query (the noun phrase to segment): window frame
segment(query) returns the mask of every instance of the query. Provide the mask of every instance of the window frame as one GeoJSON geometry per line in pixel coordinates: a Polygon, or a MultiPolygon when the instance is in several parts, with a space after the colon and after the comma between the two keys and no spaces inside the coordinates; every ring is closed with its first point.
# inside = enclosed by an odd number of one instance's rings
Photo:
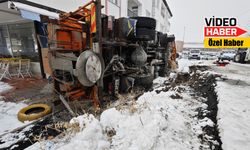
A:
{"type": "Polygon", "coordinates": [[[109,2],[119,7],[119,0],[109,0],[109,2]]]}

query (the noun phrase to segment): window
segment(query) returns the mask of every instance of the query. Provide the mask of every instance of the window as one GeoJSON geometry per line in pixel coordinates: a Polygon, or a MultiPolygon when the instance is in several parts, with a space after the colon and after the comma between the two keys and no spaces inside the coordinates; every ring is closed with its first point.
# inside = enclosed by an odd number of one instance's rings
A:
{"type": "Polygon", "coordinates": [[[149,17],[152,15],[150,13],[147,9],[146,11],[146,16],[149,17]]]}
{"type": "Polygon", "coordinates": [[[163,18],[165,18],[166,10],[165,6],[163,5],[165,4],[162,4],[161,9],[161,14],[163,18]]]}
{"type": "Polygon", "coordinates": [[[160,0],[157,0],[157,8],[159,9],[160,4],[160,0]]]}
{"type": "Polygon", "coordinates": [[[163,32],[164,32],[164,27],[161,23],[160,27],[160,31],[163,32]]]}
{"type": "Polygon", "coordinates": [[[118,4],[118,0],[109,0],[110,2],[118,6],[120,6],[118,4]]]}
{"type": "Polygon", "coordinates": [[[8,34],[8,30],[6,25],[0,25],[0,57],[10,57],[12,56],[12,52],[10,46],[10,40],[8,34]]]}
{"type": "Polygon", "coordinates": [[[128,9],[128,16],[131,17],[137,17],[138,15],[138,6],[134,6],[130,9],[128,9]]]}
{"type": "Polygon", "coordinates": [[[34,26],[33,21],[29,23],[12,24],[6,25],[0,25],[0,57],[13,57],[11,56],[18,57],[27,58],[37,62],[39,61],[37,43],[36,45],[35,37],[34,26]]]}

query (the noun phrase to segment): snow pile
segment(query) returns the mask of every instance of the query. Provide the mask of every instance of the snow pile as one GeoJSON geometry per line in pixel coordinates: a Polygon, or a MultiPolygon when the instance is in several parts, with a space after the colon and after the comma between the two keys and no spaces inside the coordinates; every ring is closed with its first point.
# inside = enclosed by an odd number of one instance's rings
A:
{"type": "MultiPolygon", "coordinates": [[[[159,86],[154,91],[144,93],[135,103],[120,109],[116,108],[112,108],[108,109],[101,114],[99,120],[92,115],[87,115],[80,116],[71,120],[71,123],[78,123],[80,127],[80,132],[75,134],[67,135],[62,139],[56,139],[52,141],[45,141],[39,144],[35,144],[27,149],[30,150],[40,147],[52,149],[71,149],[104,150],[114,149],[115,150],[119,149],[121,150],[126,149],[130,150],[135,149],[141,150],[160,149],[169,149],[173,150],[188,149],[198,150],[202,147],[204,149],[209,149],[209,146],[204,143],[198,138],[200,134],[204,134],[202,128],[205,126],[212,126],[213,122],[207,118],[200,120],[196,117],[198,114],[197,109],[202,108],[207,109],[203,102],[190,96],[188,87],[181,87],[186,91],[182,93],[177,92],[176,88],[167,92],[160,91],[164,86],[159,86]],[[173,99],[170,97],[177,94],[181,95],[181,98],[177,99],[173,99]]],[[[163,78],[154,81],[155,83],[159,82],[163,84],[164,80],[163,78]]]]}
{"type": "Polygon", "coordinates": [[[28,150],[46,149],[67,150],[69,149],[74,150],[83,150],[81,149],[88,150],[108,150],[110,146],[110,142],[108,140],[107,136],[104,134],[101,123],[94,116],[90,114],[86,114],[72,119],[70,122],[71,125],[76,124],[78,124],[80,128],[80,132],[75,133],[77,134],[71,132],[67,132],[67,134],[63,139],[55,138],[54,140],[48,141],[43,141],[39,143],[38,142],[31,146],[25,149],[28,150]]]}
{"type": "Polygon", "coordinates": [[[215,65],[211,62],[213,61],[199,60],[193,60],[183,59],[179,59],[178,62],[178,68],[177,70],[178,72],[189,73],[189,67],[192,66],[198,65],[199,66],[208,66],[215,65]]]}
{"type": "Polygon", "coordinates": [[[249,77],[250,73],[250,65],[241,65],[233,63],[224,67],[217,67],[213,69],[217,72],[223,74],[224,78],[226,78],[229,80],[221,81],[217,81],[217,85],[216,90],[218,97],[219,104],[218,105],[218,124],[221,138],[222,142],[222,148],[225,150],[236,150],[240,149],[244,150],[249,149],[250,145],[250,107],[249,109],[250,103],[250,96],[249,92],[250,86],[250,81],[249,77]]]}
{"type": "Polygon", "coordinates": [[[189,72],[189,68],[192,64],[191,63],[188,59],[182,59],[178,60],[178,71],[181,72],[188,73],[189,72]]]}
{"type": "Polygon", "coordinates": [[[167,81],[167,78],[161,77],[159,77],[154,80],[153,81],[154,86],[155,85],[159,85],[160,83],[160,85],[164,84],[165,81],[167,81]]]}
{"type": "Polygon", "coordinates": [[[176,93],[172,92],[161,92],[159,95],[155,92],[148,92],[143,95],[139,98],[135,107],[130,110],[117,110],[114,108],[103,112],[101,116],[100,121],[103,126],[104,130],[108,131],[113,129],[117,132],[112,138],[111,149],[145,149],[143,150],[152,149],[168,149],[175,150],[184,149],[199,149],[200,143],[197,133],[193,127],[198,124],[199,124],[197,119],[196,122],[193,118],[196,114],[195,110],[197,107],[190,97],[187,96],[183,99],[171,99],[170,96],[176,93]]]}
{"type": "Polygon", "coordinates": [[[104,150],[109,148],[110,144],[107,140],[107,138],[103,133],[102,127],[99,121],[92,115],[85,115],[74,118],[69,122],[72,123],[79,123],[80,128],[81,132],[77,133],[68,143],[61,145],[57,145],[53,148],[56,149],[60,150],[67,149],[72,149],[79,150],[84,148],[86,150],[104,150]]]}
{"type": "Polygon", "coordinates": [[[8,84],[3,82],[2,82],[0,82],[0,94],[9,90],[13,88],[8,84]]]}

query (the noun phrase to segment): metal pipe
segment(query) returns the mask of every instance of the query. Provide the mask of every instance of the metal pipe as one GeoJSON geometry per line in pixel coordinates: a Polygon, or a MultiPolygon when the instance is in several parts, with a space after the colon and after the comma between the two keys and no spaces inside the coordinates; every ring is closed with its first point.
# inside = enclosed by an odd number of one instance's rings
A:
{"type": "MultiPolygon", "coordinates": [[[[99,54],[101,58],[102,56],[102,29],[101,14],[102,5],[101,4],[101,0],[96,0],[95,5],[96,3],[96,30],[97,28],[96,32],[96,36],[97,42],[99,45],[99,54]]],[[[105,74],[102,74],[100,79],[97,84],[98,86],[99,99],[103,100],[102,99],[103,97],[103,93],[102,93],[104,85],[103,81],[104,75],[105,74]]]]}
{"type": "Polygon", "coordinates": [[[95,2],[96,1],[92,0],[83,6],[79,7],[76,11],[72,12],[69,13],[68,15],[68,16],[63,17],[62,19],[66,19],[70,16],[69,15],[77,13],[78,12],[83,9],[95,2]]]}

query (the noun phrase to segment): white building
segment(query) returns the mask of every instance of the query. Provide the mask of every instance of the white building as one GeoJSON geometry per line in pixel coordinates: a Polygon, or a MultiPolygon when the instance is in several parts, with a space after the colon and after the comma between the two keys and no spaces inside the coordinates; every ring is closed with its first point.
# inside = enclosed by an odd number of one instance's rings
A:
{"type": "Polygon", "coordinates": [[[102,13],[109,15],[115,16],[116,18],[123,17],[143,16],[152,17],[156,19],[157,21],[157,25],[156,30],[165,33],[169,32],[170,27],[170,23],[169,20],[172,16],[172,13],[166,1],[167,0],[102,0],[102,6],[103,4],[104,8],[102,11],[102,13]]]}
{"type": "Polygon", "coordinates": [[[204,43],[194,42],[186,42],[185,44],[184,42],[183,50],[187,51],[191,49],[198,49],[202,51],[208,51],[206,52],[212,51],[213,52],[217,52],[221,51],[221,49],[211,48],[204,48],[204,43]]]}
{"type": "MultiPolygon", "coordinates": [[[[142,16],[146,16],[155,18],[157,21],[157,26],[156,30],[159,31],[166,33],[169,32],[170,24],[169,20],[172,16],[172,13],[168,5],[166,0],[102,0],[102,5],[105,7],[102,9],[102,13],[105,14],[115,16],[115,18],[123,17],[142,16]]],[[[91,0],[38,0],[28,0],[30,1],[44,5],[64,11],[68,12],[76,10],[79,6],[81,6],[90,1],[91,0]]]]}

